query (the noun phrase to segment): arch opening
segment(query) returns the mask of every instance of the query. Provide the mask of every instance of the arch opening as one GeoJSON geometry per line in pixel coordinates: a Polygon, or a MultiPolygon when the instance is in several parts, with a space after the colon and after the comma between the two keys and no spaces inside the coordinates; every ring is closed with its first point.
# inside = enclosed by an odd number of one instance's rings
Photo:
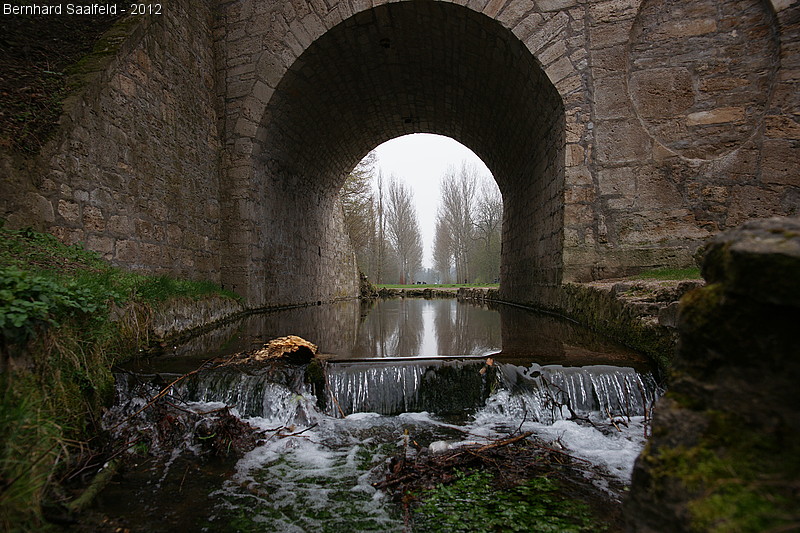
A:
{"type": "Polygon", "coordinates": [[[473,151],[450,137],[423,133],[397,137],[381,144],[359,163],[357,171],[350,175],[343,191],[346,221],[356,253],[360,271],[373,283],[398,283],[397,276],[384,268],[382,258],[377,257],[383,249],[380,245],[381,199],[392,183],[399,183],[412,196],[422,247],[419,268],[413,278],[417,282],[430,284],[463,282],[465,276],[456,273],[467,274],[470,283],[493,283],[499,278],[500,234],[502,219],[502,199],[494,177],[484,163],[473,151]],[[363,191],[358,185],[365,177],[369,177],[371,203],[353,201],[354,192],[363,191]],[[365,235],[372,231],[372,245],[365,245],[365,235]],[[456,246],[461,240],[465,240],[465,246],[456,246]],[[365,207],[356,214],[354,207],[365,207]],[[459,215],[466,217],[459,221],[459,215]]]}
{"type": "Polygon", "coordinates": [[[313,42],[285,73],[274,92],[259,127],[254,148],[254,177],[263,206],[265,256],[252,259],[263,263],[264,286],[260,288],[283,302],[301,302],[355,295],[355,265],[344,241],[337,195],[347,174],[368,152],[389,139],[412,133],[433,133],[450,137],[472,150],[485,162],[499,185],[504,205],[501,269],[501,291],[506,298],[532,301],[536,288],[560,284],[562,267],[564,109],[560,96],[533,55],[512,33],[494,20],[465,7],[447,3],[398,2],[372,8],[346,19],[313,42]]]}

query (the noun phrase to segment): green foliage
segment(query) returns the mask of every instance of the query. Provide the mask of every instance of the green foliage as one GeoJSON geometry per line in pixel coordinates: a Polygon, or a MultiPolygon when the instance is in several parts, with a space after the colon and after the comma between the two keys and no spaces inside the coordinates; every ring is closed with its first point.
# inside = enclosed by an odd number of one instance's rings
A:
{"type": "MultiPolygon", "coordinates": [[[[36,404],[36,396],[15,394],[8,382],[8,375],[4,374],[0,379],[4,391],[0,408],[0,432],[3,436],[3,445],[0,449],[0,471],[4,485],[0,489],[0,529],[10,531],[13,527],[22,530],[35,530],[35,524],[30,522],[30,506],[39,504],[41,496],[41,488],[51,473],[53,465],[62,451],[58,446],[61,428],[51,420],[42,420],[38,415],[42,407],[36,404]]],[[[16,388],[26,392],[31,383],[16,388]]]]}
{"type": "Polygon", "coordinates": [[[86,428],[96,423],[101,407],[111,399],[113,391],[112,365],[136,352],[145,335],[147,310],[170,298],[179,297],[197,298],[210,295],[233,296],[210,283],[141,275],[112,267],[95,253],[78,246],[65,245],[52,236],[27,229],[13,231],[0,227],[0,372],[4,394],[0,408],[0,531],[12,524],[33,524],[28,529],[39,528],[38,506],[57,472],[64,467],[67,452],[78,442],[88,437],[86,428]]]}
{"type": "Polygon", "coordinates": [[[79,269],[94,271],[111,269],[110,265],[101,259],[96,252],[88,251],[78,245],[66,245],[62,243],[54,236],[50,234],[37,232],[28,227],[18,230],[10,230],[0,227],[0,259],[3,265],[13,265],[22,269],[40,271],[49,271],[55,273],[66,273],[73,272],[79,269]]]}
{"type": "Polygon", "coordinates": [[[88,288],[80,286],[74,282],[60,283],[51,278],[20,270],[15,267],[0,267],[0,328],[6,341],[14,344],[26,342],[42,325],[58,326],[65,317],[95,313],[102,307],[104,303],[99,295],[88,288]]]}
{"type": "Polygon", "coordinates": [[[415,530],[422,532],[454,531],[461,532],[482,532],[515,531],[536,533],[553,532],[592,532],[603,530],[592,519],[588,507],[583,503],[566,499],[558,494],[558,483],[546,477],[537,477],[509,489],[501,490],[493,488],[493,478],[488,472],[477,471],[469,474],[459,473],[452,484],[440,484],[435,488],[422,494],[422,502],[414,511],[415,530]]]}

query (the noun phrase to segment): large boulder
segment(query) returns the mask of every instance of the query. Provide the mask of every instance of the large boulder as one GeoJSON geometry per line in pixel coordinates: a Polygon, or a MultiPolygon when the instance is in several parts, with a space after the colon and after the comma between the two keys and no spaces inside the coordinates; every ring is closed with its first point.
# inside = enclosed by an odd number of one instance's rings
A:
{"type": "Polygon", "coordinates": [[[704,248],[702,270],[708,285],[683,296],[678,324],[679,339],[669,391],[656,406],[652,437],[636,463],[626,512],[632,532],[715,531],[787,531],[800,527],[800,292],[800,219],[775,218],[751,222],[716,237],[704,248]]]}

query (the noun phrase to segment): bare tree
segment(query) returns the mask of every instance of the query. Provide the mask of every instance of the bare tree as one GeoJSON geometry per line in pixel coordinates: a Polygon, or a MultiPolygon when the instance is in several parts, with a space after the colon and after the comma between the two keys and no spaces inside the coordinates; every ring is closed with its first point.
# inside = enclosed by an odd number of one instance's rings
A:
{"type": "Polygon", "coordinates": [[[500,257],[500,247],[503,207],[502,197],[496,183],[492,180],[484,180],[481,185],[480,192],[475,208],[475,213],[473,217],[473,224],[475,229],[474,236],[478,243],[473,252],[474,258],[476,281],[492,282],[499,277],[500,257]]]}
{"type": "Polygon", "coordinates": [[[455,268],[457,282],[469,280],[469,256],[473,240],[473,213],[475,208],[477,185],[477,171],[475,167],[463,163],[460,172],[453,168],[449,169],[447,173],[443,178],[440,187],[441,196],[439,209],[437,213],[437,222],[443,226],[449,236],[450,248],[455,268]]]}
{"type": "Polygon", "coordinates": [[[433,246],[433,250],[434,270],[439,273],[439,283],[451,283],[452,258],[453,259],[452,245],[447,225],[441,218],[437,216],[433,246]]]}
{"type": "Polygon", "coordinates": [[[346,178],[340,194],[344,215],[345,226],[356,254],[357,261],[360,271],[367,273],[370,269],[371,258],[370,247],[373,240],[374,226],[373,197],[372,184],[377,164],[377,154],[373,151],[360,161],[346,178]]]}
{"type": "Polygon", "coordinates": [[[416,210],[411,189],[398,181],[392,180],[389,185],[386,206],[386,226],[387,238],[397,256],[399,264],[399,283],[413,282],[413,275],[421,268],[423,249],[416,210]]]}

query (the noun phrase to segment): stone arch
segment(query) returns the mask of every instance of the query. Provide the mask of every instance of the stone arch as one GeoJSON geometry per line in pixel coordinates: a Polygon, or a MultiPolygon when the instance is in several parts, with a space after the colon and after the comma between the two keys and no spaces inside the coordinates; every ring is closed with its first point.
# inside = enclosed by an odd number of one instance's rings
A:
{"type": "MultiPolygon", "coordinates": [[[[444,134],[471,148],[487,164],[499,184],[505,203],[501,276],[502,292],[511,299],[530,300],[537,288],[559,285],[562,275],[565,122],[563,101],[551,78],[563,79],[568,73],[563,64],[550,76],[524,43],[512,31],[490,16],[460,5],[442,2],[393,2],[358,12],[329,27],[311,11],[298,21],[313,20],[295,29],[296,56],[277,80],[258,80],[240,107],[233,137],[241,152],[251,152],[248,162],[237,169],[249,187],[228,189],[228,210],[234,213],[228,280],[239,280],[251,301],[288,303],[324,300],[356,295],[356,272],[343,235],[337,194],[347,173],[370,149],[394,137],[417,132],[444,134]]],[[[271,50],[258,57],[259,68],[269,70],[280,55],[271,50]]],[[[548,40],[559,34],[551,25],[548,40]]]]}

